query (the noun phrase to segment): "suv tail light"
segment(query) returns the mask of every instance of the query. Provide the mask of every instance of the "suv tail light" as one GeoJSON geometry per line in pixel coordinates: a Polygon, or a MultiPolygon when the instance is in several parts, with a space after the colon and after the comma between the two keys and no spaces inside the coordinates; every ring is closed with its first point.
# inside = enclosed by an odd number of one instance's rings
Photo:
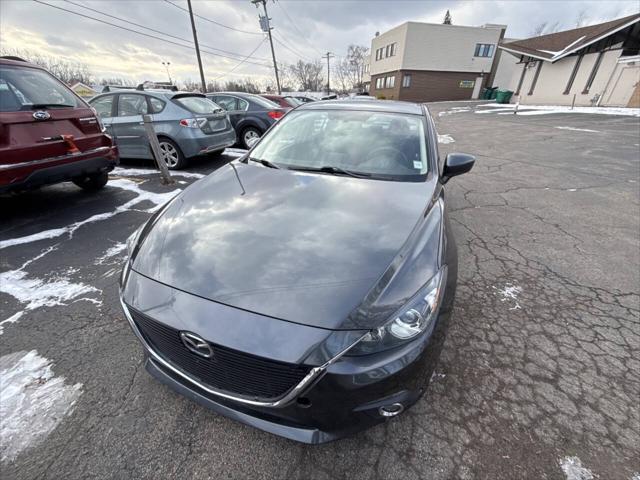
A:
{"type": "Polygon", "coordinates": [[[207,118],[197,117],[199,118],[193,118],[183,119],[179,121],[179,124],[184,127],[191,128],[199,128],[203,129],[207,126],[208,122],[207,118]]]}
{"type": "Polygon", "coordinates": [[[275,120],[277,120],[281,118],[283,116],[283,112],[279,111],[269,111],[268,114],[269,117],[275,120]]]}

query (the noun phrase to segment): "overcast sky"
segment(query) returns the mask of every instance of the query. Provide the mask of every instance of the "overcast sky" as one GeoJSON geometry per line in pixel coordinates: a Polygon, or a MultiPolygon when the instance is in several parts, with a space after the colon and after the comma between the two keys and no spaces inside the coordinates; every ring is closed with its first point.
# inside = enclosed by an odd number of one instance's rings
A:
{"type": "MultiPolygon", "coordinates": [[[[277,40],[275,45],[278,62],[291,63],[301,58],[307,61],[319,59],[322,52],[330,51],[339,56],[344,55],[349,44],[369,45],[376,31],[383,32],[406,21],[441,23],[446,10],[450,10],[454,25],[508,24],[507,38],[527,38],[538,23],[546,21],[551,25],[558,22],[563,29],[574,28],[580,11],[585,11],[587,24],[598,23],[639,12],[638,0],[562,1],[499,1],[495,0],[477,1],[384,1],[278,0],[267,4],[277,40]]],[[[126,77],[134,81],[151,80],[166,80],[167,75],[161,62],[170,62],[171,75],[179,80],[199,78],[194,50],[127,31],[29,0],[0,0],[0,47],[23,49],[85,63],[96,77],[126,77]]],[[[203,54],[204,71],[208,80],[224,80],[248,76],[265,77],[271,75],[269,47],[259,30],[258,9],[247,0],[193,0],[194,13],[240,31],[233,30],[196,17],[196,25],[201,46],[208,52],[203,54]],[[249,60],[258,64],[245,63],[238,67],[238,62],[258,48],[249,60]],[[215,52],[232,58],[217,56],[215,52]]],[[[165,0],[68,0],[41,0],[46,3],[185,45],[192,37],[188,14],[165,0]],[[169,37],[89,10],[83,6],[174,36],[169,37]]],[[[186,0],[170,0],[176,5],[187,8],[186,0]]]]}

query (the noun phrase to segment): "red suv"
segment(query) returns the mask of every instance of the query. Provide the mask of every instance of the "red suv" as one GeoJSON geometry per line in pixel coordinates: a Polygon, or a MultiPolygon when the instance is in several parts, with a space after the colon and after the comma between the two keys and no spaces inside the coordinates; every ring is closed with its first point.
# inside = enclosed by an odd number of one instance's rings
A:
{"type": "Polygon", "coordinates": [[[117,150],[94,110],[65,85],[44,69],[15,57],[0,57],[0,193],[30,189],[38,186],[71,180],[85,190],[98,190],[107,183],[108,173],[119,161],[117,150]]]}

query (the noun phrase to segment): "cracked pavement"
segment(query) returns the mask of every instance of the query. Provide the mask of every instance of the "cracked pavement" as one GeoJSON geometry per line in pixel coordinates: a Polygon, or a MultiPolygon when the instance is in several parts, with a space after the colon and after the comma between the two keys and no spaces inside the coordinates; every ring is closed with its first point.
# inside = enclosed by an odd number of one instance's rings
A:
{"type": "MultiPolygon", "coordinates": [[[[459,250],[460,264],[456,305],[439,365],[425,396],[411,409],[391,421],[347,439],[320,446],[300,445],[237,423],[202,408],[151,379],[141,365],[142,351],[121,313],[116,294],[122,253],[97,262],[109,248],[123,242],[148,215],[149,200],[104,220],[82,225],[74,233],[0,249],[0,272],[17,269],[49,249],[48,253],[23,267],[29,278],[52,279],[57,275],[100,290],[63,303],[27,310],[17,322],[3,325],[0,354],[34,350],[54,362],[53,371],[71,384],[83,383],[83,392],[73,410],[44,441],[0,466],[3,479],[237,478],[350,479],[566,479],[558,461],[574,456],[599,479],[631,480],[640,470],[640,146],[640,118],[562,113],[524,117],[492,114],[476,115],[474,110],[451,112],[458,103],[430,105],[439,133],[455,140],[439,147],[442,156],[457,150],[478,156],[472,173],[452,180],[447,187],[447,200],[459,250]],[[590,129],[598,133],[564,130],[556,126],[590,129]],[[101,306],[85,298],[102,300],[101,306]]],[[[71,185],[58,185],[17,197],[0,199],[0,241],[67,226],[96,214],[110,212],[136,196],[131,190],[112,187],[90,196],[71,185]]],[[[0,321],[26,308],[16,298],[0,291],[0,321]]],[[[161,193],[177,188],[161,186],[156,176],[123,176],[146,190],[161,193]]],[[[190,171],[208,173],[225,161],[199,161],[190,171]]],[[[196,178],[180,177],[182,187],[196,178]]]]}

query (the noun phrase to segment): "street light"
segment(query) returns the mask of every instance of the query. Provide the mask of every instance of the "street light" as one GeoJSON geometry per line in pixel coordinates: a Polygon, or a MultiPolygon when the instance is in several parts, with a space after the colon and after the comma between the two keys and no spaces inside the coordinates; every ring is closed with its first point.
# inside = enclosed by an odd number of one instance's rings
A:
{"type": "Polygon", "coordinates": [[[170,74],[169,70],[170,62],[164,62],[163,60],[162,65],[165,66],[165,70],[166,69],[170,84],[173,84],[170,74]]]}

